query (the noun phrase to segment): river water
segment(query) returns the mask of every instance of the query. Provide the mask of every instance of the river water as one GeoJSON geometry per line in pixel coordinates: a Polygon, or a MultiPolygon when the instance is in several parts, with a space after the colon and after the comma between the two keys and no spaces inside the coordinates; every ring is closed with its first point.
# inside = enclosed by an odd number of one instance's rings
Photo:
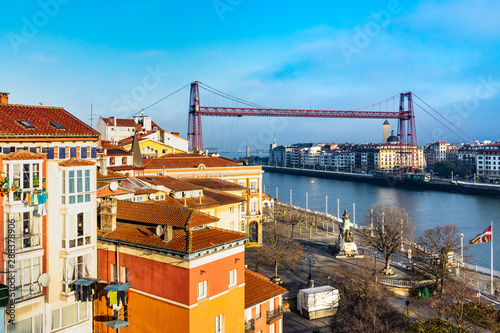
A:
{"type": "MultiPolygon", "coordinates": [[[[306,207],[306,191],[308,195],[308,208],[324,212],[326,208],[326,196],[328,196],[328,213],[337,215],[337,199],[340,200],[340,212],[347,210],[351,216],[351,222],[354,222],[353,203],[355,204],[355,221],[359,226],[366,216],[370,206],[375,203],[391,203],[405,209],[412,219],[416,227],[415,237],[419,235],[425,230],[437,225],[456,224],[464,235],[464,246],[468,245],[468,241],[484,231],[493,220],[494,244],[494,270],[500,270],[500,198],[468,195],[454,193],[394,188],[362,183],[284,174],[265,172],[263,177],[266,193],[276,198],[276,188],[278,188],[278,200],[290,203],[290,190],[292,190],[292,204],[299,206],[306,207]]],[[[468,253],[472,255],[471,262],[484,267],[490,268],[490,243],[481,243],[469,246],[468,253]]]]}

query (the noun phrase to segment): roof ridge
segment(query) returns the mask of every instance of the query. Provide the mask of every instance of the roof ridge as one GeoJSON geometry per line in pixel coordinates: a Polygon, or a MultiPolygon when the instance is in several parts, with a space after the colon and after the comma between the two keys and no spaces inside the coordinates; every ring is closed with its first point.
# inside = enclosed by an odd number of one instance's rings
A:
{"type": "Polygon", "coordinates": [[[16,104],[11,103],[7,104],[0,104],[0,106],[4,107],[15,106],[29,107],[38,108],[52,108],[63,109],[64,111],[64,107],[56,106],[52,106],[36,105],[20,104],[16,104]]]}

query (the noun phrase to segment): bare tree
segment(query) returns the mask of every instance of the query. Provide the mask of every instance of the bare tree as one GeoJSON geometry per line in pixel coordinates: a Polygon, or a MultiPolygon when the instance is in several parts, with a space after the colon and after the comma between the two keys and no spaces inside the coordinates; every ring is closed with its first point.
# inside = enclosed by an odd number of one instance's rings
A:
{"type": "Polygon", "coordinates": [[[443,292],[435,297],[417,301],[414,307],[414,312],[418,319],[412,326],[423,329],[429,324],[429,318],[439,322],[444,323],[444,326],[451,325],[455,327],[457,332],[476,332],[477,328],[474,323],[469,321],[468,318],[477,318],[477,316],[467,316],[472,312],[479,311],[470,305],[471,301],[475,298],[476,292],[468,283],[472,277],[470,271],[462,270],[459,275],[449,279],[443,287],[443,292]]]}
{"type": "Polygon", "coordinates": [[[340,296],[339,307],[337,313],[331,320],[330,327],[332,332],[348,332],[357,333],[372,332],[379,333],[400,332],[403,324],[403,315],[388,302],[386,290],[379,284],[375,283],[368,265],[345,266],[332,272],[332,285],[339,289],[340,296]]]}
{"type": "Polygon", "coordinates": [[[259,249],[260,259],[265,265],[274,266],[274,276],[272,280],[276,282],[280,280],[278,276],[278,267],[282,267],[292,269],[302,257],[302,252],[303,248],[301,244],[295,241],[290,238],[290,232],[285,228],[283,224],[275,221],[263,224],[263,245],[259,249]]]}
{"type": "Polygon", "coordinates": [[[453,267],[458,268],[459,262],[455,261],[453,255],[458,253],[461,249],[461,242],[460,231],[458,227],[454,225],[447,225],[443,226],[437,226],[433,228],[425,230],[423,234],[418,238],[417,243],[426,250],[417,249],[414,257],[415,263],[419,270],[432,277],[435,281],[436,286],[439,292],[442,293],[445,283],[454,272],[453,267]]]}
{"type": "Polygon", "coordinates": [[[384,273],[391,274],[390,261],[392,254],[400,250],[402,245],[403,240],[411,240],[415,229],[413,223],[407,213],[403,208],[399,208],[390,204],[385,205],[378,203],[370,208],[363,222],[368,228],[363,230],[363,236],[365,240],[382,254],[386,262],[384,273]]]}
{"type": "Polygon", "coordinates": [[[276,209],[274,215],[275,221],[283,223],[290,226],[291,230],[290,238],[294,238],[294,231],[295,227],[303,223],[304,221],[303,217],[303,213],[299,210],[287,205],[280,205],[276,209]]]}

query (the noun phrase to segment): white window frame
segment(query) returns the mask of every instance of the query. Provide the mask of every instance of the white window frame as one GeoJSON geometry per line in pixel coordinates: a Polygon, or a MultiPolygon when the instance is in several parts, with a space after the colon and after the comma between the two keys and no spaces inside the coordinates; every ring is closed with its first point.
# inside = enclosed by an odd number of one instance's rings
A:
{"type": "Polygon", "coordinates": [[[54,324],[58,324],[53,319],[52,321],[51,332],[59,330],[65,327],[66,327],[88,320],[89,316],[88,302],[78,302],[71,304],[51,311],[51,315],[52,319],[54,318],[54,314],[58,312],[58,315],[59,325],[54,327],[54,324]],[[77,314],[76,315],[77,321],[68,324],[64,326],[62,326],[62,309],[65,309],[69,307],[75,306],[76,303],[77,314]],[[85,309],[85,316],[82,316],[81,311],[82,313],[82,309],[85,309]]]}
{"type": "Polygon", "coordinates": [[[92,196],[94,188],[95,180],[91,172],[92,168],[90,167],[73,167],[69,168],[63,168],[61,171],[61,177],[62,181],[61,184],[62,188],[61,195],[61,204],[68,205],[87,204],[92,203],[92,196]]]}
{"type": "Polygon", "coordinates": [[[63,249],[69,250],[92,245],[92,237],[93,215],[91,211],[85,211],[77,213],[61,215],[62,220],[61,223],[62,227],[61,228],[61,245],[63,249]],[[81,216],[82,221],[79,221],[81,216]]]}
{"type": "Polygon", "coordinates": [[[208,282],[206,279],[205,281],[199,282],[197,286],[197,299],[199,300],[206,299],[207,297],[208,291],[207,293],[208,282]]]}
{"type": "Polygon", "coordinates": [[[61,292],[64,294],[68,294],[72,292],[69,286],[70,285],[80,278],[89,277],[93,276],[93,252],[88,252],[77,255],[69,256],[66,258],[62,258],[61,263],[61,292]]]}
{"type": "Polygon", "coordinates": [[[258,181],[256,180],[250,180],[250,191],[253,192],[257,192],[257,187],[258,181]]]}
{"type": "MultiPolygon", "coordinates": [[[[9,214],[5,214],[6,221],[14,220],[15,229],[15,251],[18,252],[30,251],[41,248],[43,247],[42,228],[42,218],[35,216],[33,209],[28,211],[12,212],[9,214]],[[25,214],[29,214],[29,218],[25,219],[25,214]],[[29,221],[27,226],[25,226],[25,221],[29,221]]],[[[8,226],[5,222],[4,234],[8,235],[8,226]]],[[[8,249],[8,238],[5,236],[5,249],[8,249]]]]}
{"type": "Polygon", "coordinates": [[[217,316],[215,318],[215,333],[224,333],[224,314],[221,314],[217,316]]]}
{"type": "Polygon", "coordinates": [[[236,269],[229,271],[229,279],[228,286],[231,287],[236,286],[237,284],[237,269],[236,269]]]}
{"type": "Polygon", "coordinates": [[[23,161],[9,162],[6,161],[7,169],[7,175],[10,180],[10,186],[14,186],[18,189],[15,191],[11,191],[9,197],[13,201],[22,201],[27,193],[33,193],[33,190],[36,189],[41,190],[44,177],[42,173],[42,160],[21,160],[23,161]],[[26,188],[24,185],[24,165],[29,165],[28,177],[29,175],[29,184],[26,188]],[[38,165],[38,186],[34,186],[34,165],[38,165]],[[16,174],[15,171],[16,167],[18,167],[18,171],[16,174]]]}
{"type": "MultiPolygon", "coordinates": [[[[42,256],[33,256],[33,257],[22,259],[22,261],[19,257],[16,261],[14,270],[9,268],[9,275],[15,275],[15,281],[14,298],[17,299],[31,297],[36,296],[42,293],[42,289],[38,283],[38,278],[43,272],[43,261],[42,256]],[[38,259],[38,270],[34,272],[33,259],[38,259]]],[[[8,267],[7,263],[5,263],[5,267],[8,267]]]]}
{"type": "MultiPolygon", "coordinates": [[[[40,314],[18,321],[15,322],[15,325],[23,325],[20,323],[30,320],[31,322],[31,333],[36,333],[45,331],[44,330],[44,324],[45,326],[44,318],[43,314],[40,314]],[[35,331],[35,327],[34,322],[36,317],[37,319],[39,316],[40,324],[41,331],[35,331]]],[[[14,325],[12,324],[8,324],[6,327],[6,332],[11,332],[10,328],[14,325]]],[[[1,327],[2,329],[5,327],[1,327]]]]}

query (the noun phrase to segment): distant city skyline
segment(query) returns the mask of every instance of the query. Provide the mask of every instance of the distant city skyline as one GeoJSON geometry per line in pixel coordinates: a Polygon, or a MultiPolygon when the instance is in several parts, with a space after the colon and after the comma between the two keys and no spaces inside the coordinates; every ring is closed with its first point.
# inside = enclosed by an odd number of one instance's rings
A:
{"type": "MultiPolygon", "coordinates": [[[[215,0],[184,3],[157,1],[142,3],[123,1],[119,5],[94,1],[43,0],[11,3],[4,8],[0,29],[1,64],[0,91],[10,93],[10,103],[61,106],[89,124],[92,103],[94,127],[98,116],[127,118],[193,81],[198,80],[234,96],[259,104],[277,108],[322,109],[350,110],[366,106],[410,90],[475,140],[499,140],[497,107],[500,103],[500,70],[496,65],[500,51],[500,28],[497,22],[500,3],[491,0],[467,1],[420,1],[408,3],[391,0],[335,4],[324,0],[313,3],[215,0]]],[[[253,149],[266,149],[275,137],[280,145],[298,142],[381,142],[383,120],[291,118],[227,118],[203,117],[204,146],[230,150],[243,149],[248,145],[253,149]]],[[[166,130],[186,136],[189,92],[187,88],[148,109],[144,112],[166,130]]],[[[419,145],[438,140],[459,143],[460,139],[415,105],[419,145]]],[[[391,102],[377,106],[393,110],[398,105],[391,102]]],[[[391,129],[396,129],[397,121],[390,119],[391,129]]]]}

